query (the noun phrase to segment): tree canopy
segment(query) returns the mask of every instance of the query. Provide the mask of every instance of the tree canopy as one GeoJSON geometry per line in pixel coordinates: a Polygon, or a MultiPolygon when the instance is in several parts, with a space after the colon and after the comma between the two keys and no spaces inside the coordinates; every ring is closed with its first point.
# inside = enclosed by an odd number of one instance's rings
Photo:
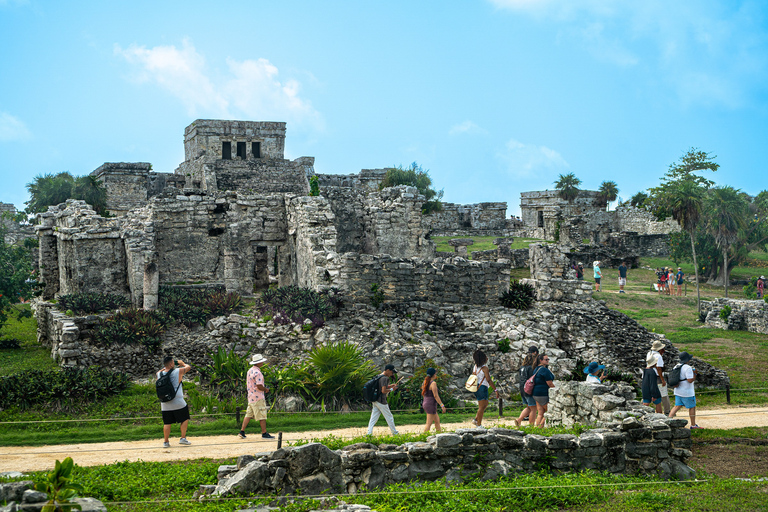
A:
{"type": "Polygon", "coordinates": [[[419,193],[424,196],[426,200],[422,207],[422,212],[428,214],[442,210],[442,205],[441,201],[444,192],[442,189],[437,191],[432,188],[432,181],[428,170],[425,170],[414,161],[407,169],[399,166],[388,169],[382,182],[379,186],[380,189],[401,185],[405,185],[412,186],[418,189],[419,193]]]}
{"type": "Polygon", "coordinates": [[[100,215],[107,215],[106,202],[106,190],[103,186],[95,177],[88,175],[75,177],[66,171],[56,174],[37,175],[32,182],[27,184],[27,188],[30,195],[26,210],[30,214],[47,211],[48,206],[60,204],[69,199],[85,200],[100,215]]]}
{"type": "MultiPolygon", "coordinates": [[[[18,303],[21,298],[26,299],[30,298],[32,291],[32,283],[30,282],[32,266],[29,247],[10,245],[5,242],[6,227],[0,222],[0,328],[6,322],[14,304],[18,303]]],[[[24,312],[28,313],[28,309],[23,312],[19,310],[17,314],[24,317],[24,312]]]]}
{"type": "Polygon", "coordinates": [[[555,189],[559,191],[559,197],[566,201],[571,202],[578,196],[579,190],[578,186],[582,183],[580,179],[576,177],[574,173],[569,173],[564,175],[560,173],[558,180],[554,181],[555,189]]]}
{"type": "Polygon", "coordinates": [[[607,208],[608,204],[616,199],[618,195],[619,190],[617,184],[613,181],[603,181],[600,186],[598,190],[598,200],[600,205],[607,208]]]}

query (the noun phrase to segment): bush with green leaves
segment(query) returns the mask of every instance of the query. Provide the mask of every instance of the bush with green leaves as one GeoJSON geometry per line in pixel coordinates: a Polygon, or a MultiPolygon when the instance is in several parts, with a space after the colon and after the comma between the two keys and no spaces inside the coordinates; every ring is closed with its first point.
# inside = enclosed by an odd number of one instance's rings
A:
{"type": "Polygon", "coordinates": [[[159,299],[158,308],[174,321],[189,326],[198,324],[203,326],[210,318],[229,314],[237,311],[241,304],[242,300],[239,294],[232,292],[227,292],[222,288],[188,288],[168,286],[161,286],[159,292],[159,299]]]}
{"type": "Polygon", "coordinates": [[[13,308],[20,299],[29,299],[33,294],[34,282],[31,278],[32,266],[31,252],[27,248],[5,243],[6,226],[0,221],[0,329],[8,319],[8,315],[14,313],[18,319],[31,316],[31,312],[27,309],[13,308]]]}
{"type": "Polygon", "coordinates": [[[302,324],[308,319],[312,322],[312,327],[322,327],[328,319],[337,317],[343,300],[341,292],[337,289],[333,288],[319,292],[306,288],[295,286],[286,286],[267,290],[262,294],[260,304],[256,305],[261,316],[270,316],[274,324],[283,325],[291,323],[302,324]]]}
{"type": "Polygon", "coordinates": [[[140,344],[144,346],[151,352],[157,351],[162,343],[162,335],[168,322],[168,317],[158,310],[146,310],[128,309],[119,312],[112,316],[101,321],[94,330],[94,339],[97,343],[105,345],[120,344],[140,344]]]}
{"type": "Polygon", "coordinates": [[[426,377],[427,369],[431,367],[436,369],[436,380],[441,399],[447,408],[455,406],[457,400],[454,396],[449,396],[447,390],[453,377],[446,372],[444,367],[437,365],[433,359],[426,359],[423,364],[415,369],[413,376],[403,381],[398,390],[388,394],[388,401],[393,400],[399,408],[420,408],[422,403],[421,387],[426,377]]]}
{"type": "Polygon", "coordinates": [[[511,348],[511,346],[509,338],[505,338],[497,341],[498,350],[502,353],[504,354],[508,353],[511,348]]]}
{"type": "Polygon", "coordinates": [[[535,300],[535,292],[533,286],[526,283],[522,283],[516,279],[511,281],[509,291],[503,293],[500,298],[501,305],[508,308],[523,310],[531,309],[535,300]]]}
{"type": "Polygon", "coordinates": [[[46,475],[45,479],[35,485],[35,490],[46,493],[48,498],[47,503],[42,507],[42,512],[68,512],[74,509],[80,510],[82,506],[71,501],[83,490],[81,485],[72,481],[72,472],[74,467],[74,463],[72,457],[67,457],[62,461],[56,460],[54,470],[46,475]]]}
{"type": "Polygon", "coordinates": [[[728,320],[732,311],[732,309],[730,305],[726,305],[720,310],[719,314],[719,318],[724,322],[728,322],[728,320]]]}
{"type": "Polygon", "coordinates": [[[48,404],[55,409],[62,409],[97,401],[103,398],[120,393],[128,387],[129,380],[126,375],[95,366],[87,368],[63,368],[59,370],[29,370],[0,378],[0,408],[18,407],[23,410],[39,404],[48,404]]]}
{"type": "Polygon", "coordinates": [[[12,338],[0,338],[0,349],[20,349],[20,343],[18,339],[12,338]]]}
{"type": "Polygon", "coordinates": [[[378,308],[383,304],[385,296],[378,283],[373,283],[370,287],[371,296],[370,297],[371,305],[376,308],[378,308]]]}
{"type": "Polygon", "coordinates": [[[240,396],[246,393],[246,376],[251,366],[247,356],[240,356],[233,350],[227,351],[222,347],[218,347],[217,352],[208,354],[211,362],[203,366],[195,366],[196,370],[200,373],[201,379],[217,397],[240,396]]]}
{"type": "Polygon", "coordinates": [[[314,396],[322,402],[324,406],[339,407],[362,399],[362,389],[364,384],[379,372],[372,362],[364,357],[362,351],[356,344],[346,341],[342,341],[313,348],[307,355],[307,369],[313,380],[311,384],[314,396]]]}
{"type": "Polygon", "coordinates": [[[437,191],[432,188],[432,180],[429,175],[429,171],[424,169],[414,161],[407,169],[400,166],[388,169],[382,182],[379,186],[380,189],[402,185],[414,186],[426,199],[422,206],[422,213],[429,214],[442,211],[442,204],[441,200],[444,192],[442,189],[437,191]]]}
{"type": "Polygon", "coordinates": [[[60,311],[66,311],[70,310],[74,313],[80,315],[85,315],[117,310],[130,306],[130,300],[124,296],[108,293],[85,292],[60,296],[58,300],[57,307],[60,311]]]}
{"type": "Polygon", "coordinates": [[[754,275],[749,281],[743,288],[743,292],[746,299],[753,300],[757,299],[757,282],[758,278],[754,275]]]}
{"type": "Polygon", "coordinates": [[[316,176],[318,175],[314,175],[310,177],[309,181],[310,187],[310,191],[309,195],[315,197],[320,195],[319,178],[316,176]]]}

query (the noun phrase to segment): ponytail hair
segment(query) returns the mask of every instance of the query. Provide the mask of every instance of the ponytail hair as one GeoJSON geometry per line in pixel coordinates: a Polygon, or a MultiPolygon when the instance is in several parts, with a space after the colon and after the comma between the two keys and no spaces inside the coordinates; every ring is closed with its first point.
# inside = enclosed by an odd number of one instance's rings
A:
{"type": "Polygon", "coordinates": [[[475,363],[475,364],[478,368],[481,367],[486,364],[488,359],[486,355],[479,349],[478,349],[474,352],[473,357],[473,359],[475,363]]]}
{"type": "Polygon", "coordinates": [[[431,381],[431,376],[427,375],[421,387],[422,395],[423,396],[425,395],[431,381]]]}

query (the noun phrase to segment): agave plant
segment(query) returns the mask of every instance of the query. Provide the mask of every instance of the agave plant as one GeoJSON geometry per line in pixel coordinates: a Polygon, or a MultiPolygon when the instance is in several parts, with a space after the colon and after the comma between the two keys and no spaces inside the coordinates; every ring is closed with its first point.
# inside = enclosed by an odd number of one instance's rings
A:
{"type": "Polygon", "coordinates": [[[521,283],[516,280],[512,280],[509,291],[503,293],[500,298],[500,302],[502,306],[509,308],[524,310],[528,310],[533,306],[534,300],[534,289],[530,284],[521,283]]]}

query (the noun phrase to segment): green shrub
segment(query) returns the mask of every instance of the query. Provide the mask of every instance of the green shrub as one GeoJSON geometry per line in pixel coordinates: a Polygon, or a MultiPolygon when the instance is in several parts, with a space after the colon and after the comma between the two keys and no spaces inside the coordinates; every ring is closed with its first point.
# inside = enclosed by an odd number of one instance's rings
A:
{"type": "Polygon", "coordinates": [[[155,352],[162,343],[162,335],[169,319],[160,311],[128,309],[117,313],[113,316],[101,321],[94,331],[94,340],[98,343],[106,345],[119,344],[142,344],[151,352],[155,352]]]}
{"type": "Polygon", "coordinates": [[[246,377],[250,366],[248,357],[239,355],[233,350],[226,352],[223,347],[218,347],[217,352],[207,354],[212,361],[204,366],[195,366],[196,370],[200,373],[202,382],[208,385],[218,398],[230,396],[240,396],[246,393],[246,377]]]}
{"type": "Polygon", "coordinates": [[[508,308],[524,310],[531,309],[535,300],[534,297],[534,287],[525,283],[521,283],[517,280],[511,280],[509,291],[503,293],[500,298],[501,305],[508,308]]]}
{"type": "Polygon", "coordinates": [[[732,309],[730,305],[725,305],[721,310],[719,314],[719,317],[722,321],[727,322],[732,311],[732,309]]]}
{"type": "Polygon", "coordinates": [[[743,287],[743,292],[746,299],[753,300],[757,299],[757,283],[758,277],[752,277],[748,283],[743,287]]]}
{"type": "Polygon", "coordinates": [[[70,310],[78,315],[85,315],[118,310],[130,306],[130,301],[124,296],[115,294],[86,292],[64,295],[59,297],[57,308],[63,312],[70,310]]]}
{"type": "Polygon", "coordinates": [[[291,323],[302,324],[308,319],[312,322],[312,327],[322,327],[327,319],[338,317],[343,298],[339,289],[333,288],[319,292],[309,289],[296,286],[287,286],[267,290],[262,294],[261,302],[257,307],[260,315],[264,316],[269,315],[275,324],[282,325],[291,323]]]}
{"type": "Polygon", "coordinates": [[[372,362],[363,357],[362,350],[352,342],[343,341],[313,348],[307,356],[308,365],[307,370],[313,378],[311,383],[314,396],[325,404],[330,404],[332,407],[362,399],[362,389],[364,384],[379,372],[372,362]]]}
{"type": "Polygon", "coordinates": [[[498,340],[497,343],[498,348],[500,352],[504,354],[508,353],[511,347],[509,338],[503,338],[505,339],[498,340]]]}
{"type": "Polygon", "coordinates": [[[431,367],[436,369],[436,380],[440,397],[447,408],[454,407],[457,401],[455,397],[449,396],[447,391],[453,377],[447,373],[444,368],[436,364],[434,360],[430,359],[426,359],[423,364],[415,369],[413,377],[406,380],[401,384],[398,390],[390,393],[387,398],[392,397],[399,402],[396,404],[401,408],[420,408],[422,403],[423,397],[421,393],[421,387],[426,377],[426,370],[431,367]]]}
{"type": "Polygon", "coordinates": [[[0,338],[0,349],[20,349],[20,343],[18,339],[12,338],[0,338]]]}
{"type": "Polygon", "coordinates": [[[384,300],[384,294],[380,287],[378,283],[373,283],[370,288],[371,295],[370,297],[371,305],[376,308],[378,308],[383,304],[384,300]]]}
{"type": "Polygon", "coordinates": [[[317,176],[318,175],[315,175],[311,176],[309,181],[310,187],[310,191],[309,195],[312,196],[319,196],[320,194],[319,180],[317,176]]]}
{"type": "Polygon", "coordinates": [[[29,370],[0,378],[0,408],[8,408],[14,406],[24,409],[40,404],[53,404],[57,407],[81,405],[85,403],[97,401],[105,397],[117,394],[127,388],[129,380],[126,375],[95,366],[86,369],[76,368],[64,368],[60,370],[29,370]]]}
{"type": "Polygon", "coordinates": [[[220,288],[206,288],[194,289],[166,286],[161,286],[159,292],[159,301],[158,308],[174,321],[190,326],[198,324],[203,325],[211,318],[229,314],[237,310],[242,302],[239,294],[232,292],[227,292],[220,288]]]}

